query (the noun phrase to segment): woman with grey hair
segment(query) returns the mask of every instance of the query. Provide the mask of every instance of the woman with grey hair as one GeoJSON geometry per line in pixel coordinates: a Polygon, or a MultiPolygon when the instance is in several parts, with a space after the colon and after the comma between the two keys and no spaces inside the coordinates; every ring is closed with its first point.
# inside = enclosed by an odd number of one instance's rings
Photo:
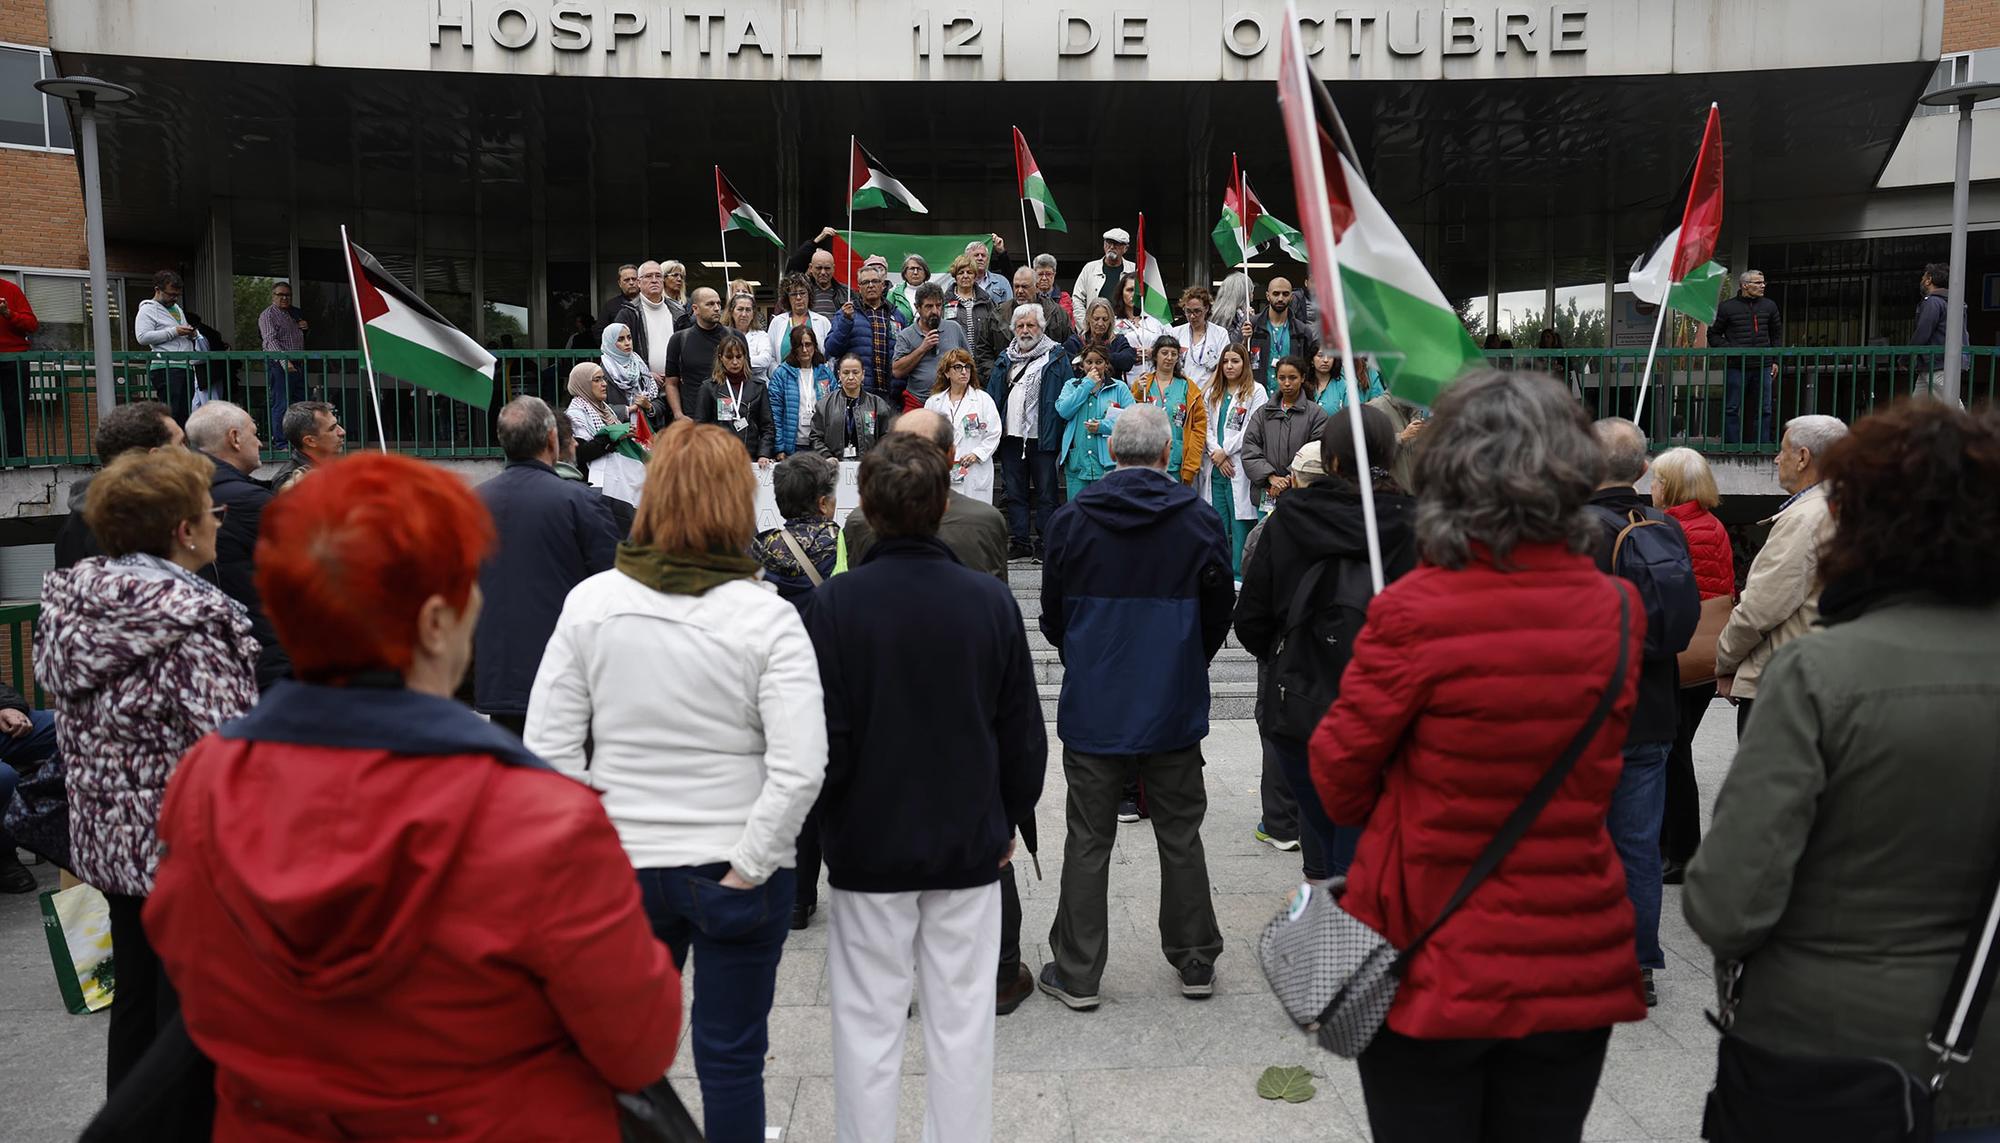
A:
{"type": "Polygon", "coordinates": [[[753,543],[752,554],[764,568],[764,579],[775,586],[780,595],[802,608],[808,594],[835,572],[843,554],[840,529],[834,521],[839,464],[815,452],[799,451],[777,463],[772,475],[773,493],[783,525],[760,532],[753,543]]]}
{"type": "Polygon", "coordinates": [[[901,281],[887,293],[887,300],[901,316],[905,324],[914,323],[916,316],[916,290],[931,280],[931,272],[927,260],[920,254],[911,253],[904,256],[901,269],[901,281]]]}
{"type": "Polygon", "coordinates": [[[1504,823],[1561,759],[1573,766],[1498,865],[1413,955],[1384,1025],[1357,1061],[1376,1143],[1443,1140],[1580,1140],[1613,1024],[1646,1016],[1624,875],[1605,824],[1640,675],[1644,611],[1630,583],[1598,573],[1589,551],[1597,527],[1584,508],[1606,466],[1583,412],[1559,383],[1542,376],[1486,371],[1462,379],[1441,397],[1417,459],[1416,540],[1422,563],[1374,598],[1356,640],[1338,695],[1309,744],[1312,783],[1336,825],[1364,825],[1340,900],[1347,912],[1404,950],[1437,918],[1504,823]]]}

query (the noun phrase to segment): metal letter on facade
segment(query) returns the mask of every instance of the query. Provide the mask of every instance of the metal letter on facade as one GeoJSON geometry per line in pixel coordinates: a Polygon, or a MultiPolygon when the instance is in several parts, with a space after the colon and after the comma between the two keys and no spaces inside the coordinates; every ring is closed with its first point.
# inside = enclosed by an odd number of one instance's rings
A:
{"type": "Polygon", "coordinates": [[[1497,10],[1494,43],[1495,55],[1507,54],[1509,40],[1518,42],[1525,53],[1532,55],[1537,51],[1534,38],[1538,28],[1536,10],[1525,6],[1506,6],[1497,10]]]}
{"type": "Polygon", "coordinates": [[[724,13],[713,9],[701,9],[689,8],[684,11],[682,19],[694,21],[696,25],[696,50],[699,55],[706,56],[713,54],[715,49],[714,38],[714,27],[723,22],[724,13]]]}
{"type": "Polygon", "coordinates": [[[605,52],[616,52],[620,39],[640,36],[646,28],[646,14],[641,8],[613,3],[607,8],[608,29],[603,41],[605,52]]]}
{"type": "Polygon", "coordinates": [[[1112,39],[1113,55],[1121,57],[1146,57],[1149,51],[1146,39],[1148,28],[1148,17],[1143,10],[1114,10],[1112,39]]]}
{"type": "Polygon", "coordinates": [[[1336,11],[1332,20],[1337,24],[1345,23],[1348,27],[1349,53],[1351,59],[1358,59],[1362,54],[1361,40],[1363,27],[1376,22],[1377,17],[1375,12],[1367,10],[1342,9],[1336,11]]]}
{"type": "Polygon", "coordinates": [[[592,28],[590,22],[594,14],[592,7],[574,0],[564,0],[552,9],[549,18],[551,33],[550,46],[561,51],[586,51],[592,45],[592,28]]]}
{"type": "Polygon", "coordinates": [[[1090,16],[1086,13],[1070,9],[1063,9],[1058,11],[1057,20],[1058,29],[1057,40],[1059,56],[1066,57],[1087,55],[1096,49],[1100,41],[1100,34],[1090,16]],[[1077,25],[1082,25],[1085,37],[1080,45],[1074,39],[1074,31],[1077,25]]]}
{"type": "Polygon", "coordinates": [[[1469,9],[1453,8],[1445,9],[1441,15],[1441,54],[1448,56],[1477,54],[1483,50],[1484,36],[1484,23],[1477,13],[1469,9]]]}
{"type": "Polygon", "coordinates": [[[1425,50],[1425,17],[1433,13],[1422,9],[1404,9],[1391,7],[1385,14],[1384,30],[1387,47],[1391,54],[1399,56],[1420,56],[1425,50]],[[1410,33],[1407,37],[1399,35],[1398,18],[1402,14],[1410,17],[1410,33]]]}
{"type": "Polygon", "coordinates": [[[819,58],[822,54],[822,45],[807,42],[801,33],[799,25],[800,13],[797,9],[787,8],[784,13],[785,35],[783,53],[787,58],[819,58]]]}
{"type": "Polygon", "coordinates": [[[488,26],[490,38],[501,47],[510,50],[518,50],[528,47],[534,40],[538,31],[538,25],[533,15],[520,5],[502,3],[494,8],[488,26]],[[506,31],[505,22],[508,16],[517,17],[523,25],[517,34],[506,31]]]}
{"type": "Polygon", "coordinates": [[[1223,41],[1226,50],[1240,58],[1252,58],[1260,54],[1268,44],[1268,31],[1260,14],[1246,10],[1241,10],[1231,14],[1224,22],[1223,41]],[[1247,24],[1254,33],[1254,39],[1246,48],[1237,34],[1247,24]]]}
{"type": "Polygon", "coordinates": [[[449,27],[457,29],[462,48],[470,50],[473,45],[473,16],[471,0],[461,0],[453,5],[450,0],[434,0],[433,6],[430,45],[435,48],[441,45],[442,29],[449,27]],[[448,15],[446,9],[448,4],[456,11],[448,15]]]}
{"type": "Polygon", "coordinates": [[[1547,50],[1550,54],[1557,53],[1584,52],[1587,48],[1586,27],[1588,8],[1581,5],[1559,5],[1552,5],[1548,27],[1547,50]]]}
{"type": "Polygon", "coordinates": [[[728,54],[733,57],[741,53],[746,46],[753,48],[759,53],[767,57],[772,57],[774,53],[763,45],[762,37],[754,25],[759,13],[753,10],[744,10],[734,14],[740,17],[740,23],[729,38],[728,54]]]}

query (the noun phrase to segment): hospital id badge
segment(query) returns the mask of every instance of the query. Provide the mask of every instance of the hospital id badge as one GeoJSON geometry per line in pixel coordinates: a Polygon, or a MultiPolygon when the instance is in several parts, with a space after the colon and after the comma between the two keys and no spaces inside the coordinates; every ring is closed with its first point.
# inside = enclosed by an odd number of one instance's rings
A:
{"type": "Polygon", "coordinates": [[[738,407],[738,399],[721,396],[718,400],[718,419],[736,421],[738,428],[742,427],[742,420],[738,407]]]}
{"type": "Polygon", "coordinates": [[[746,430],[749,426],[748,422],[745,418],[738,416],[733,421],[733,428],[739,432],[746,430]]]}
{"type": "Polygon", "coordinates": [[[857,459],[858,455],[856,447],[852,444],[848,444],[845,448],[842,455],[842,459],[849,460],[857,459]]]}

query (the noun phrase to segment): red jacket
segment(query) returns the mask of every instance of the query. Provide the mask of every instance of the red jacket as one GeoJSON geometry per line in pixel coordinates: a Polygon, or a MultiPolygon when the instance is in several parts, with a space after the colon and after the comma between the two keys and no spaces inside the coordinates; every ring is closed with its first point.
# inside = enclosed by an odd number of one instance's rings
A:
{"type": "Polygon", "coordinates": [[[1617,646],[1618,589],[1631,596],[1629,658],[1623,694],[1557,794],[1496,870],[1412,959],[1387,1021],[1390,1029],[1419,1038],[1513,1038],[1546,1031],[1589,1029],[1646,1016],[1624,873],[1605,826],[1639,680],[1645,615],[1632,586],[1599,573],[1589,556],[1541,543],[1516,548],[1509,573],[1498,571],[1482,551],[1457,572],[1426,564],[1390,585],[1372,604],[1335,702],[1312,738],[1313,781],[1329,814],[1339,823],[1367,823],[1348,876],[1343,908],[1402,948],[1433,921],[1487,843],[1586,721],[1611,677],[1617,646]]]}
{"type": "Polygon", "coordinates": [[[667,949],[650,932],[632,868],[592,790],[544,767],[518,743],[455,704],[406,691],[361,692],[287,682],[272,689],[254,713],[197,742],[171,777],[158,829],[167,848],[144,914],[147,930],[179,992],[190,1036],[217,1064],[217,1140],[616,1140],[614,1089],[634,1090],[659,1078],[671,1063],[680,1027],[681,984],[667,949]],[[408,749],[400,753],[363,745],[371,734],[396,735],[408,749]]]}
{"type": "Polygon", "coordinates": [[[20,287],[4,277],[0,277],[0,302],[4,302],[8,311],[5,317],[0,317],[0,353],[14,353],[29,350],[27,338],[38,330],[39,322],[20,287]]]}
{"type": "Polygon", "coordinates": [[[1733,546],[1721,521],[1695,500],[1669,507],[1666,511],[1680,523],[1688,544],[1700,596],[1704,599],[1717,596],[1733,596],[1736,592],[1733,546]]]}

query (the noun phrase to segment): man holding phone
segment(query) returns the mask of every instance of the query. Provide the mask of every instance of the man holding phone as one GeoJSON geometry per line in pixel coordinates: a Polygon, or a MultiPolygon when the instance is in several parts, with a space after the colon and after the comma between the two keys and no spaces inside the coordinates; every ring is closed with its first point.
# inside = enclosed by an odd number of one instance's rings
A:
{"type": "Polygon", "coordinates": [[[970,350],[963,328],[958,322],[942,323],[943,292],[936,284],[926,282],[915,291],[917,321],[897,334],[891,371],[895,382],[888,397],[892,408],[907,411],[921,407],[933,389],[940,353],[953,349],[970,350]]]}

